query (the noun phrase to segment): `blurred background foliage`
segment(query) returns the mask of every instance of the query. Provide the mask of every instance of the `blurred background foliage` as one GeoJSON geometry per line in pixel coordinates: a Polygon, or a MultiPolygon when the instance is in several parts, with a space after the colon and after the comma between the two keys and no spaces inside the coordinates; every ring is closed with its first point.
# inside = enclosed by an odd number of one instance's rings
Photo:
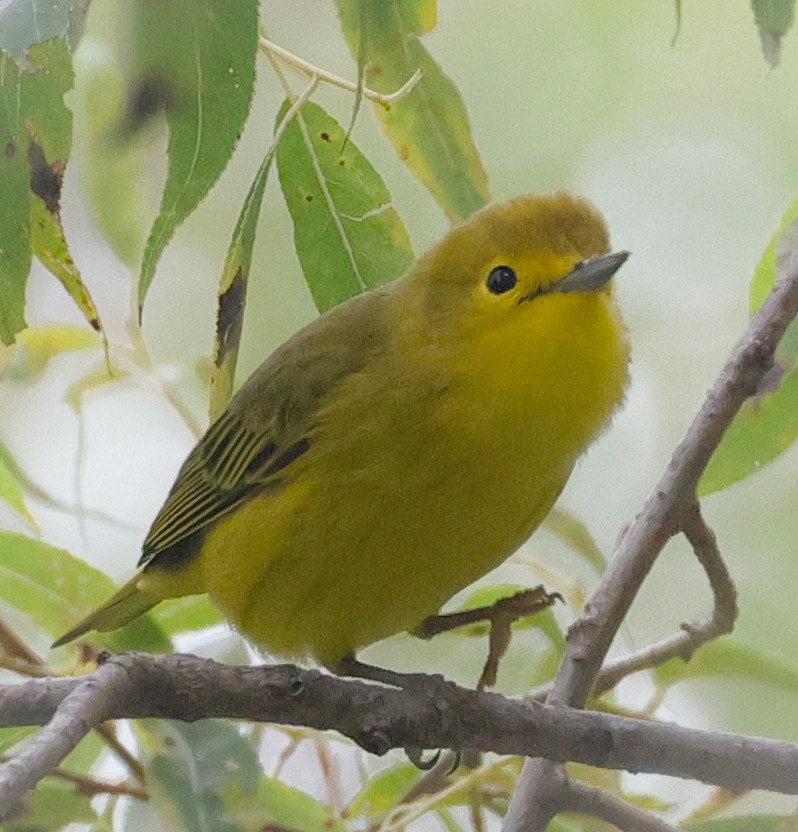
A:
{"type": "MultiPolygon", "coordinates": [[[[500,673],[498,689],[517,695],[552,676],[563,647],[562,630],[578,612],[618,534],[642,502],[773,277],[780,236],[797,212],[798,54],[790,34],[793,2],[639,2],[420,0],[276,3],[262,9],[261,23],[271,43],[354,83],[354,91],[321,82],[299,118],[286,122],[286,86],[301,94],[309,81],[274,51],[257,53],[255,0],[119,4],[111,0],[38,4],[14,0],[0,6],[0,139],[0,329],[0,549],[3,667],[72,672],[79,655],[71,649],[48,656],[47,643],[132,571],[142,538],[186,453],[213,412],[268,353],[317,312],[363,287],[395,276],[453,222],[491,198],[564,189],[590,197],[608,218],[615,246],[634,252],[616,284],[634,346],[633,382],[624,411],[579,466],[551,523],[474,593],[454,602],[475,604],[542,580],[568,603],[519,629],[500,673]],[[307,172],[318,163],[340,216],[376,216],[357,240],[355,264],[346,269],[346,227],[319,253],[313,230],[332,219],[306,210],[320,182],[307,172]],[[362,85],[390,95],[421,67],[422,81],[388,110],[364,97],[362,85]],[[241,280],[249,285],[242,327],[239,320],[241,280]]],[[[304,732],[210,722],[194,726],[143,724],[121,729],[122,741],[140,750],[149,802],[137,798],[136,771],[88,741],[67,761],[72,779],[45,780],[15,824],[55,830],[71,819],[94,828],[259,829],[266,823],[295,829],[391,828],[409,823],[455,830],[498,824],[519,763],[492,759],[453,776],[435,801],[390,814],[420,775],[406,763],[365,760],[345,742],[304,732]],[[102,794],[105,778],[126,782],[133,797],[102,794]]],[[[781,349],[779,389],[752,402],[704,479],[704,509],[740,589],[741,617],[734,637],[709,646],[687,666],[677,662],[626,681],[602,704],[691,725],[798,739],[798,652],[793,594],[798,581],[795,373],[795,327],[781,349]]],[[[689,784],[577,768],[578,775],[677,819],[694,814],[694,828],[728,829],[714,815],[738,815],[736,829],[778,829],[796,802],[770,795],[733,796],[689,784]]],[[[663,554],[625,626],[619,650],[642,646],[709,609],[709,587],[687,547],[676,540],[663,554]]],[[[189,649],[232,662],[255,658],[204,601],[177,601],[99,643],[118,649],[189,649]]],[[[471,630],[422,643],[402,635],[368,650],[367,659],[401,669],[436,671],[473,686],[485,657],[485,634],[471,630]]],[[[595,822],[559,818],[558,829],[599,829],[595,822]]],[[[18,732],[0,732],[4,752],[25,738],[18,732]]]]}

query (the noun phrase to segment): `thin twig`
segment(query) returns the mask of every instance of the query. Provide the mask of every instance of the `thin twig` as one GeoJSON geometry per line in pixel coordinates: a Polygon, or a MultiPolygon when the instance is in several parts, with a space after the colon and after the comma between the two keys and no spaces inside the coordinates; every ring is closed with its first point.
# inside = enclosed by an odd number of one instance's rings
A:
{"type": "Polygon", "coordinates": [[[456,795],[468,792],[471,788],[484,781],[495,771],[513,764],[512,759],[503,759],[485,765],[450,783],[440,790],[425,797],[421,797],[411,804],[401,804],[386,816],[377,828],[377,832],[398,832],[436,808],[440,804],[456,795]]]}
{"type": "Polygon", "coordinates": [[[691,645],[693,652],[703,643],[731,632],[738,616],[737,593],[731,576],[719,550],[715,534],[707,525],[701,513],[700,505],[697,500],[684,510],[681,519],[681,528],[706,574],[713,592],[714,604],[712,613],[708,621],[702,624],[684,624],[683,628],[691,637],[691,645]]]}
{"type": "Polygon", "coordinates": [[[610,823],[622,832],[676,832],[676,828],[647,812],[600,789],[568,779],[562,786],[558,800],[559,804],[559,811],[569,811],[599,818],[610,823]]]}
{"type": "Polygon", "coordinates": [[[330,753],[329,744],[327,739],[318,738],[313,741],[313,745],[326,789],[326,805],[340,818],[343,803],[340,784],[338,780],[338,772],[335,765],[334,759],[330,753]]]}
{"type": "MultiPolygon", "coordinates": [[[[0,651],[11,659],[16,661],[20,667],[25,667],[29,670],[24,675],[35,675],[35,669],[43,667],[43,662],[40,656],[30,649],[5,622],[0,621],[0,651]]],[[[14,667],[6,667],[17,672],[24,672],[14,667]]]]}
{"type": "Polygon", "coordinates": [[[448,750],[442,753],[435,765],[423,772],[419,778],[398,801],[397,805],[411,803],[421,796],[438,793],[448,784],[450,776],[458,763],[459,753],[448,750]]]}
{"type": "MultiPolygon", "coordinates": [[[[568,636],[568,647],[548,700],[556,704],[582,707],[594,686],[606,654],[640,587],[667,541],[682,528],[689,529],[703,547],[707,536],[690,522],[690,514],[695,512],[697,482],[723,435],[744,401],[755,392],[762,378],[772,367],[775,351],[784,332],[798,311],[798,252],[794,254],[735,348],[700,410],[640,513],[624,534],[596,591],[588,603],[585,616],[572,627],[568,636]]],[[[543,832],[550,818],[540,807],[549,804],[546,795],[559,775],[556,765],[544,760],[530,760],[526,764],[505,820],[504,832],[543,832]]]]}
{"type": "MultiPolygon", "coordinates": [[[[686,509],[681,519],[683,531],[708,577],[714,598],[713,612],[703,623],[684,623],[681,631],[620,658],[604,664],[598,674],[592,692],[594,696],[613,688],[624,678],[634,673],[655,668],[677,657],[687,662],[699,647],[709,641],[731,632],[737,616],[736,591],[730,574],[721,556],[715,536],[702,517],[697,501],[686,509]]],[[[525,698],[529,701],[544,701],[554,688],[554,682],[534,688],[525,698]]]]}
{"type": "MultiPolygon", "coordinates": [[[[260,40],[261,49],[269,55],[273,55],[298,70],[309,78],[314,78],[354,93],[358,93],[358,84],[341,77],[310,63],[261,35],[260,40]]],[[[389,94],[380,93],[364,86],[359,89],[362,96],[379,104],[388,109],[398,100],[407,95],[418,84],[422,76],[421,70],[417,70],[402,86],[394,92],[389,94]]]]}
{"type": "Polygon", "coordinates": [[[28,678],[45,678],[50,675],[47,670],[40,665],[32,663],[25,659],[17,658],[9,658],[0,655],[0,669],[6,670],[28,678]]]}
{"type": "MultiPolygon", "coordinates": [[[[80,793],[91,797],[99,795],[126,796],[145,801],[150,799],[147,791],[141,788],[121,783],[117,784],[92,778],[57,766],[47,775],[74,784],[80,793]]],[[[0,763],[10,760],[11,758],[5,755],[0,755],[0,763]]]]}
{"type": "Polygon", "coordinates": [[[106,723],[96,726],[95,730],[103,740],[110,750],[128,769],[135,778],[142,784],[146,782],[146,774],[145,769],[141,762],[122,744],[117,736],[112,723],[106,723]]]}

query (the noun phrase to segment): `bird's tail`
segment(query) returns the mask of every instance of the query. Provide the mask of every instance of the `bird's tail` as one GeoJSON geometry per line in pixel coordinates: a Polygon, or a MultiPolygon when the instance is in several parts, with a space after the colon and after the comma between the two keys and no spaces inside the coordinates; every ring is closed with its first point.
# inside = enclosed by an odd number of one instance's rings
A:
{"type": "Polygon", "coordinates": [[[106,602],[89,614],[52,644],[53,649],[66,644],[84,634],[94,630],[104,632],[114,630],[146,612],[159,602],[161,598],[143,591],[137,586],[141,579],[141,574],[137,574],[106,602]]]}

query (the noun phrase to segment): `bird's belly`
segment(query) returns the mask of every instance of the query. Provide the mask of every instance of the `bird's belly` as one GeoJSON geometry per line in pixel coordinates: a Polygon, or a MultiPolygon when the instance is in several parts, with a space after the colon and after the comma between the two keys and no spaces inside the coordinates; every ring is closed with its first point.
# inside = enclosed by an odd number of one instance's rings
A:
{"type": "Polygon", "coordinates": [[[492,476],[476,461],[451,460],[451,449],[444,449],[448,464],[420,456],[416,467],[404,460],[374,461],[362,468],[340,465],[334,458],[317,460],[280,493],[251,501],[226,522],[217,542],[211,533],[202,553],[208,591],[244,635],[271,652],[284,656],[310,655],[327,665],[363,646],[412,627],[441,607],[452,595],[503,561],[543,519],[560,491],[569,471],[554,472],[542,482],[540,476],[526,483],[516,458],[508,466],[513,476],[500,475],[501,466],[491,465],[492,476]],[[351,473],[342,480],[342,469],[351,473]]]}

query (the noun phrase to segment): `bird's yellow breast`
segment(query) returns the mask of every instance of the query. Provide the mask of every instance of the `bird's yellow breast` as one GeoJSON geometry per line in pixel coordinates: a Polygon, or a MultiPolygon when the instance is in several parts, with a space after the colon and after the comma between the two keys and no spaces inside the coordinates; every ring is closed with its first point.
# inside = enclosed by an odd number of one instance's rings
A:
{"type": "Polygon", "coordinates": [[[265,493],[247,502],[209,531],[197,565],[206,589],[239,629],[257,643],[282,656],[309,654],[329,665],[362,646],[418,624],[455,593],[503,561],[541,522],[560,492],[580,452],[605,425],[622,394],[626,378],[627,350],[624,330],[609,293],[541,298],[534,329],[519,316],[517,327],[480,328],[480,335],[446,347],[414,345],[419,362],[411,374],[402,356],[414,334],[397,332],[390,348],[340,384],[321,409],[308,451],[292,465],[292,477],[277,493],[265,493]]]}

